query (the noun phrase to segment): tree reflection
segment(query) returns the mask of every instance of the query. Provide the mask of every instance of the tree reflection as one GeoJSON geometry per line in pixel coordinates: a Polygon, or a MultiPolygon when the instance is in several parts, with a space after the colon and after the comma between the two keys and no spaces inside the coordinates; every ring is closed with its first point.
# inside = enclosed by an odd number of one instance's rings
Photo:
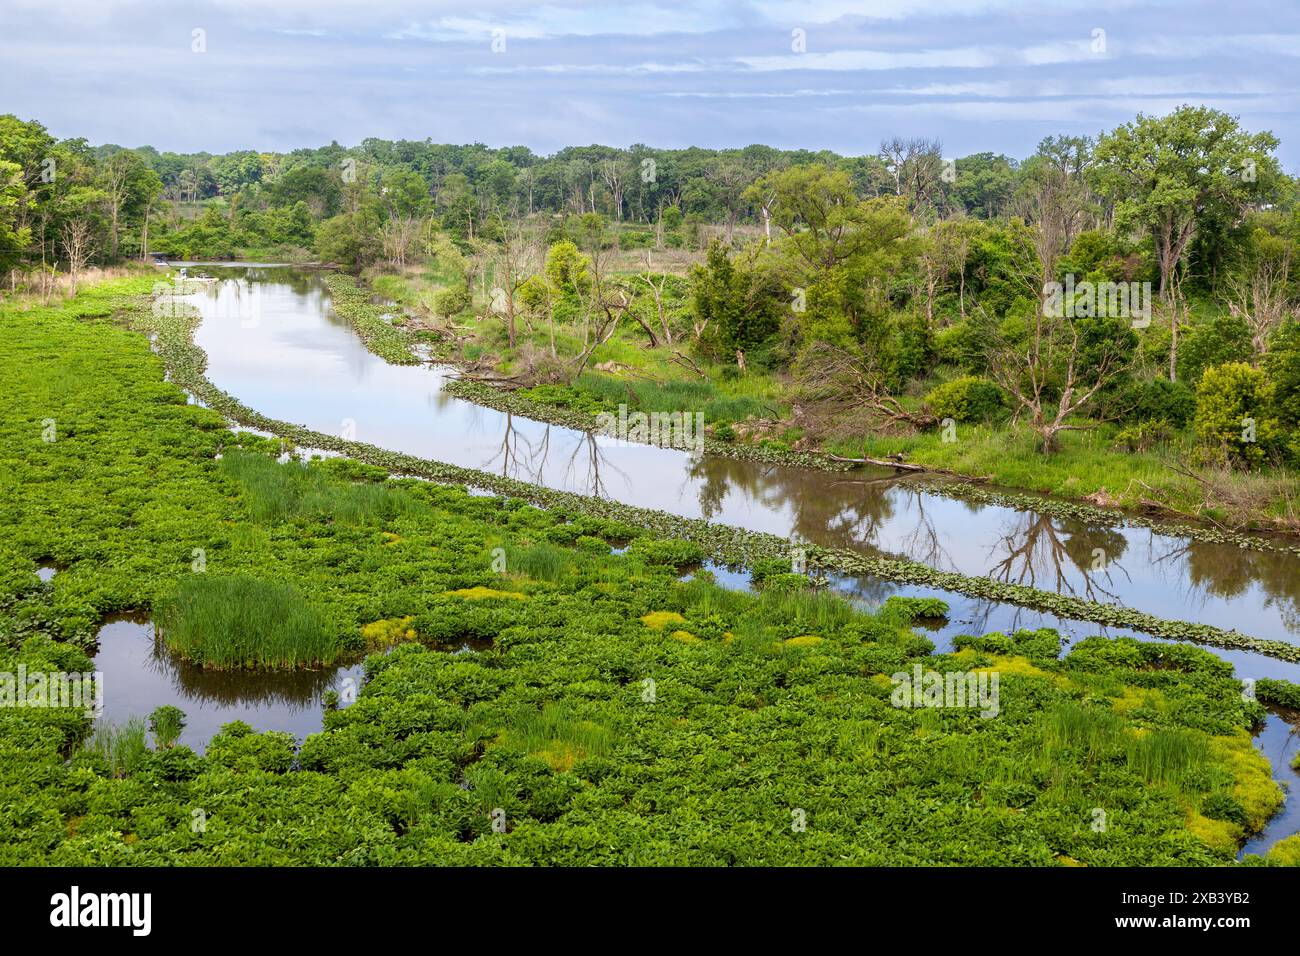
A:
{"type": "Polygon", "coordinates": [[[1076,521],[1057,521],[1046,515],[1035,512],[1023,512],[1016,515],[1009,528],[989,551],[992,556],[1004,554],[988,574],[997,580],[1098,600],[1102,597],[1115,601],[1120,600],[1112,587],[1114,583],[1113,569],[1122,572],[1128,581],[1132,579],[1117,561],[1127,549],[1127,540],[1118,529],[1090,527],[1076,521]],[[1081,591],[1076,589],[1076,580],[1082,585],[1081,591]]]}
{"type": "MultiPolygon", "coordinates": [[[[561,439],[572,442],[572,449],[560,465],[553,466],[560,468],[562,477],[561,485],[577,493],[597,497],[611,498],[605,479],[607,471],[626,479],[627,475],[609,462],[601,448],[596,434],[543,425],[531,441],[525,431],[516,426],[513,413],[504,412],[501,440],[496,451],[481,467],[498,470],[502,476],[539,485],[555,487],[555,482],[550,474],[553,430],[561,439]]],[[[536,428],[537,423],[525,418],[526,425],[536,428]]]]}
{"type": "Polygon", "coordinates": [[[1265,605],[1276,607],[1286,629],[1292,633],[1300,633],[1300,575],[1297,571],[1297,558],[1294,554],[1275,551],[1255,550],[1208,542],[1188,541],[1169,555],[1185,557],[1186,579],[1191,585],[1206,594],[1221,599],[1241,598],[1255,585],[1266,595],[1265,605]]]}
{"type": "Polygon", "coordinates": [[[893,516],[896,505],[889,494],[895,479],[828,478],[826,474],[793,467],[710,456],[692,459],[688,476],[696,481],[701,514],[708,520],[728,521],[726,501],[735,492],[772,510],[791,515],[790,536],[822,546],[879,552],[878,539],[881,525],[893,516]]]}

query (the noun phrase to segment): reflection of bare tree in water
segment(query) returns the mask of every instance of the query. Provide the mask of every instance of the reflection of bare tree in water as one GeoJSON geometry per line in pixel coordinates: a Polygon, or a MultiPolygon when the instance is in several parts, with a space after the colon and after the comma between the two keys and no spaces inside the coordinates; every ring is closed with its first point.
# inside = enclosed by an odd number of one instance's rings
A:
{"type": "Polygon", "coordinates": [[[610,497],[602,481],[602,468],[608,468],[627,480],[627,475],[607,462],[599,447],[595,433],[583,432],[570,457],[565,471],[566,483],[580,492],[595,497],[610,497]],[[582,457],[586,457],[588,482],[584,489],[576,479],[578,463],[582,457]]]}
{"type": "Polygon", "coordinates": [[[1011,528],[990,550],[991,557],[1004,549],[1005,557],[991,568],[989,576],[1008,583],[1020,584],[1064,594],[1079,595],[1069,570],[1072,566],[1082,576],[1082,596],[1094,601],[1104,597],[1118,602],[1118,596],[1105,585],[1113,585],[1112,568],[1117,568],[1131,581],[1130,576],[1117,562],[1127,547],[1127,540],[1116,529],[1090,529],[1078,524],[1072,529],[1058,529],[1052,518],[1038,512],[1023,512],[1016,515],[1011,528]],[[1102,551],[1099,567],[1094,567],[1093,557],[1096,550],[1102,551]]]}
{"type": "MultiPolygon", "coordinates": [[[[504,414],[505,425],[498,451],[483,464],[486,469],[499,459],[502,476],[525,480],[538,485],[551,487],[555,484],[546,480],[547,465],[551,449],[552,426],[546,424],[535,441],[530,441],[525,433],[514,425],[512,413],[504,414]]],[[[610,464],[600,449],[596,434],[586,432],[572,432],[564,428],[560,434],[574,434],[578,438],[564,468],[562,485],[579,493],[600,497],[609,497],[603,476],[604,471],[609,470],[626,479],[626,474],[610,464]],[[580,466],[585,460],[586,478],[580,476],[580,466]]]]}
{"type": "MultiPolygon", "coordinates": [[[[501,461],[501,473],[503,477],[516,477],[519,471],[520,463],[519,444],[527,445],[529,461],[536,457],[536,451],[526,437],[514,427],[512,414],[508,412],[505,415],[505,425],[502,435],[502,439],[498,452],[484,462],[484,467],[490,466],[499,457],[501,461]]],[[[549,436],[549,427],[544,434],[549,436]]],[[[549,441],[546,441],[547,450],[549,445],[549,441]]]]}
{"type": "Polygon", "coordinates": [[[941,569],[945,564],[956,570],[956,565],[942,544],[938,529],[926,511],[924,494],[898,484],[901,493],[911,496],[916,517],[915,527],[903,536],[900,543],[903,554],[932,568],[941,569]]]}

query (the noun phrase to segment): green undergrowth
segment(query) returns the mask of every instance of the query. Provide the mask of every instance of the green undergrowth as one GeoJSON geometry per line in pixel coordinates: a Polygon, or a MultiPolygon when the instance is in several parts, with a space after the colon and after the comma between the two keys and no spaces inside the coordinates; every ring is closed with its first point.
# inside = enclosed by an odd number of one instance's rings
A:
{"type": "MultiPolygon", "coordinates": [[[[1282,800],[1246,731],[1264,715],[1223,661],[1194,646],[1089,637],[1063,656],[1054,631],[972,636],[942,655],[909,624],[945,612],[936,602],[894,601],[870,615],[827,593],[769,585],[754,593],[725,590],[702,575],[681,579],[706,546],[624,520],[408,478],[347,459],[277,464],[281,442],[227,430],[218,412],[187,403],[143,338],[104,316],[125,303],[98,289],[72,307],[0,315],[0,369],[10,386],[0,430],[0,669],[90,670],[95,629],[108,613],[132,608],[198,616],[203,634],[221,631],[232,598],[261,600],[261,628],[289,606],[311,609],[312,623],[338,642],[375,640],[359,698],[324,715],[325,729],[299,745],[288,735],[229,723],[200,756],[185,746],[147,746],[136,723],[92,731],[86,713],[57,708],[0,709],[0,865],[800,864],[1233,865],[1236,848],[1282,800]],[[1000,676],[996,717],[969,708],[895,707],[891,676],[913,670],[1000,676]],[[62,569],[46,584],[34,572],[47,561],[62,569]],[[55,441],[41,438],[48,419],[57,422],[55,441]]],[[[1300,692],[1276,681],[1273,698],[1300,692]]]]}

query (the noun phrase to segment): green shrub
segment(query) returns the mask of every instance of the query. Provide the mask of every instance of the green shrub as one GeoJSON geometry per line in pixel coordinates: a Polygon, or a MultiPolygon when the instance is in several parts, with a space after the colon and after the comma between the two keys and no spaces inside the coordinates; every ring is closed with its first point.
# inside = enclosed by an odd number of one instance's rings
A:
{"type": "Polygon", "coordinates": [[[926,402],[939,419],[949,418],[964,423],[986,422],[1001,416],[1004,410],[1004,398],[1000,389],[993,382],[978,376],[963,376],[936,387],[927,394],[926,402]]]}
{"type": "Polygon", "coordinates": [[[982,338],[974,324],[968,320],[958,322],[935,333],[933,341],[936,356],[939,361],[970,374],[975,374],[986,367],[985,351],[982,338]]]}
{"type": "Polygon", "coordinates": [[[1164,421],[1176,428],[1183,428],[1193,419],[1196,409],[1196,394],[1188,385],[1182,382],[1172,382],[1166,378],[1156,378],[1143,381],[1130,382],[1114,400],[1115,410],[1127,420],[1137,422],[1164,421]]]}
{"type": "Polygon", "coordinates": [[[923,316],[908,314],[899,317],[895,322],[893,365],[895,379],[901,384],[925,374],[930,368],[935,356],[934,345],[929,325],[923,316]]]}
{"type": "Polygon", "coordinates": [[[1264,372],[1240,361],[1207,368],[1197,388],[1196,434],[1201,444],[1216,450],[1222,449],[1231,460],[1254,466],[1263,463],[1268,449],[1277,442],[1281,431],[1278,421],[1270,416],[1271,391],[1264,372]]]}
{"type": "Polygon", "coordinates": [[[439,290],[433,297],[433,309],[436,314],[445,319],[449,319],[469,308],[472,301],[468,287],[462,284],[455,284],[439,290]]]}
{"type": "Polygon", "coordinates": [[[1145,452],[1157,445],[1168,441],[1173,433],[1168,423],[1162,420],[1143,421],[1119,431],[1115,436],[1113,444],[1116,449],[1131,452],[1145,452]]]}
{"type": "Polygon", "coordinates": [[[1219,315],[1193,325],[1181,333],[1178,354],[1178,377],[1189,382],[1197,382],[1207,369],[1217,365],[1247,361],[1252,352],[1250,331],[1245,319],[1239,316],[1219,315]]]}

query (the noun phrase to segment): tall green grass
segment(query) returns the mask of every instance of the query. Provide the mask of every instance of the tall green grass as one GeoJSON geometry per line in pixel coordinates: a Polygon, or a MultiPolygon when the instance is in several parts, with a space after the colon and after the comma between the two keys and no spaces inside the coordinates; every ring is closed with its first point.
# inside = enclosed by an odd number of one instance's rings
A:
{"type": "Polygon", "coordinates": [[[160,634],[171,649],[197,664],[215,669],[310,667],[335,661],[341,652],[340,642],[323,617],[294,587],[240,575],[195,574],[184,578],[174,594],[160,605],[156,616],[160,634]]]}
{"type": "Polygon", "coordinates": [[[1205,735],[1194,731],[1177,728],[1158,728],[1143,736],[1131,738],[1128,742],[1127,757],[1130,767],[1143,776],[1147,781],[1155,783],[1178,783],[1189,769],[1209,763],[1210,757],[1209,746],[1205,735]]]}
{"type": "Polygon", "coordinates": [[[1053,763],[1057,762],[1069,751],[1091,764],[1118,749],[1123,737],[1124,720],[1111,709],[1099,707],[1090,707],[1067,701],[1045,716],[1043,756],[1053,763]]]}
{"type": "Polygon", "coordinates": [[[507,546],[505,562],[507,573],[524,575],[535,580],[558,581],[568,569],[577,563],[577,555],[571,550],[561,548],[547,542],[540,542],[527,547],[507,546]]]}
{"type": "Polygon", "coordinates": [[[283,521],[301,516],[325,516],[341,523],[360,524],[387,520],[414,507],[411,498],[400,490],[377,484],[347,482],[328,475],[315,466],[296,462],[281,463],[262,455],[231,448],[222,458],[222,470],[241,485],[254,519],[263,522],[283,521]]]}
{"type": "Polygon", "coordinates": [[[669,381],[664,383],[585,372],[578,379],[577,388],[610,407],[627,404],[631,411],[702,412],[706,422],[739,421],[751,415],[760,416],[768,413],[767,406],[756,398],[724,394],[712,381],[698,380],[669,381]]]}
{"type": "Polygon", "coordinates": [[[120,725],[101,720],[95,724],[92,734],[84,744],[85,749],[98,755],[104,761],[112,777],[125,777],[135,769],[148,751],[145,722],[138,718],[133,718],[120,725]]]}
{"type": "Polygon", "coordinates": [[[833,592],[819,591],[765,592],[760,594],[757,605],[764,617],[774,623],[792,623],[802,630],[814,632],[843,628],[854,619],[855,613],[851,605],[841,597],[833,592]]]}
{"type": "Polygon", "coordinates": [[[579,717],[570,706],[562,703],[548,703],[539,710],[523,704],[512,712],[506,722],[506,731],[511,740],[523,745],[528,750],[543,750],[555,744],[565,745],[588,755],[605,755],[617,741],[614,731],[610,728],[579,717]]]}

